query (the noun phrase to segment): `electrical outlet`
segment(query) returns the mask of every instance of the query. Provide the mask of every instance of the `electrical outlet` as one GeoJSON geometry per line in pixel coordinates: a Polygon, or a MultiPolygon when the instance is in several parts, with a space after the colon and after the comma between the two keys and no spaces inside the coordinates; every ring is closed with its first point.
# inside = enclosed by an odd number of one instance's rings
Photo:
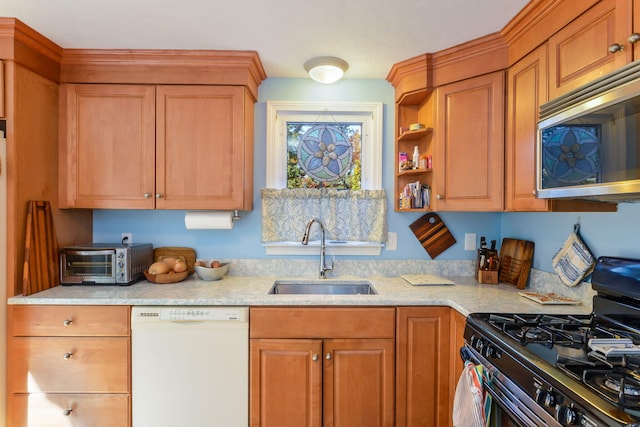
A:
{"type": "Polygon", "coordinates": [[[472,251],[476,250],[476,233],[465,233],[465,251],[472,251]]]}
{"type": "Polygon", "coordinates": [[[124,244],[132,244],[133,242],[133,240],[132,233],[121,233],[121,243],[124,244]]]}
{"type": "Polygon", "coordinates": [[[396,251],[397,249],[397,233],[393,232],[388,232],[388,239],[385,246],[386,250],[391,251],[396,251]]]}

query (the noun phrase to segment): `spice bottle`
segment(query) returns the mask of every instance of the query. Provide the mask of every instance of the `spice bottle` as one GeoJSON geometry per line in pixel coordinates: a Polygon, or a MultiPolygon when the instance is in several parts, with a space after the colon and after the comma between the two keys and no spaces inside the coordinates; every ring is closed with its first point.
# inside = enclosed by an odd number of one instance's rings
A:
{"type": "Polygon", "coordinates": [[[413,147],[414,148],[412,160],[413,162],[413,167],[414,169],[418,169],[419,165],[419,157],[420,159],[419,149],[417,145],[413,147]]]}

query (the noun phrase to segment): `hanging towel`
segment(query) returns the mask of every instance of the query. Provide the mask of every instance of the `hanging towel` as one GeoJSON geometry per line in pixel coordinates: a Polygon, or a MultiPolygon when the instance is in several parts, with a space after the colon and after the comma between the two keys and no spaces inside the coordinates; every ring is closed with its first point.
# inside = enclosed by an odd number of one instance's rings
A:
{"type": "Polygon", "coordinates": [[[485,412],[485,401],[482,380],[482,366],[476,366],[471,361],[466,361],[463,371],[459,379],[454,397],[453,416],[453,423],[454,427],[485,427],[487,418],[485,412]]]}
{"type": "Polygon", "coordinates": [[[563,246],[554,256],[552,260],[552,266],[563,283],[570,287],[575,286],[582,282],[584,278],[592,272],[595,266],[596,261],[594,257],[587,246],[583,241],[579,234],[580,225],[576,224],[573,231],[566,240],[563,246]]]}

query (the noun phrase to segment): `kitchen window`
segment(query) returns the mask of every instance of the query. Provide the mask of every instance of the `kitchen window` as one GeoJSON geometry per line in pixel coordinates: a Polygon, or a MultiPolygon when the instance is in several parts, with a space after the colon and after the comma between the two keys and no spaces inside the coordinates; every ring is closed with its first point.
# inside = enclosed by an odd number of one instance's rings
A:
{"type": "Polygon", "coordinates": [[[288,135],[287,126],[292,127],[298,124],[329,124],[337,127],[360,126],[361,130],[360,140],[361,150],[361,189],[382,189],[382,123],[383,107],[382,103],[347,103],[267,101],[267,120],[266,187],[278,189],[287,188],[288,144],[288,135]]]}
{"type": "Polygon", "coordinates": [[[317,252],[317,248],[301,245],[300,241],[307,221],[315,217],[324,222],[328,231],[327,252],[335,254],[378,255],[387,237],[386,202],[381,177],[382,135],[382,103],[344,103],[268,101],[267,106],[267,124],[266,187],[262,193],[262,240],[268,255],[291,255],[317,252]]]}

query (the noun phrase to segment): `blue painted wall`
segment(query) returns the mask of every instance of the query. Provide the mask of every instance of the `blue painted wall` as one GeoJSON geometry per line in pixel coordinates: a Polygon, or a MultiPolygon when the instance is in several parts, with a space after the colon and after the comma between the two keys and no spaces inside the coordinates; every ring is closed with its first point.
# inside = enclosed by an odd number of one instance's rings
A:
{"type": "MultiPolygon", "coordinates": [[[[242,219],[235,223],[233,230],[185,230],[183,211],[95,210],[94,215],[94,242],[119,241],[121,232],[133,232],[135,242],[150,242],[157,246],[186,246],[195,248],[199,258],[266,258],[261,242],[260,191],[265,185],[266,127],[266,100],[293,101],[329,101],[384,102],[383,186],[387,193],[389,208],[388,219],[389,231],[398,233],[398,251],[382,251],[381,259],[430,259],[410,230],[408,225],[420,217],[420,213],[398,213],[393,211],[393,176],[395,168],[394,138],[394,90],[388,82],[381,80],[344,80],[332,85],[322,85],[307,79],[270,79],[263,82],[259,90],[259,99],[255,108],[255,134],[254,211],[241,213],[242,219]]],[[[472,233],[500,241],[502,237],[512,237],[532,240],[537,244],[533,267],[551,272],[550,259],[561,245],[579,216],[582,224],[582,234],[596,255],[610,255],[640,257],[640,226],[640,204],[621,204],[618,213],[603,214],[507,213],[440,213],[441,217],[458,242],[438,257],[439,260],[474,259],[475,251],[464,251],[464,233],[472,233]]]]}

